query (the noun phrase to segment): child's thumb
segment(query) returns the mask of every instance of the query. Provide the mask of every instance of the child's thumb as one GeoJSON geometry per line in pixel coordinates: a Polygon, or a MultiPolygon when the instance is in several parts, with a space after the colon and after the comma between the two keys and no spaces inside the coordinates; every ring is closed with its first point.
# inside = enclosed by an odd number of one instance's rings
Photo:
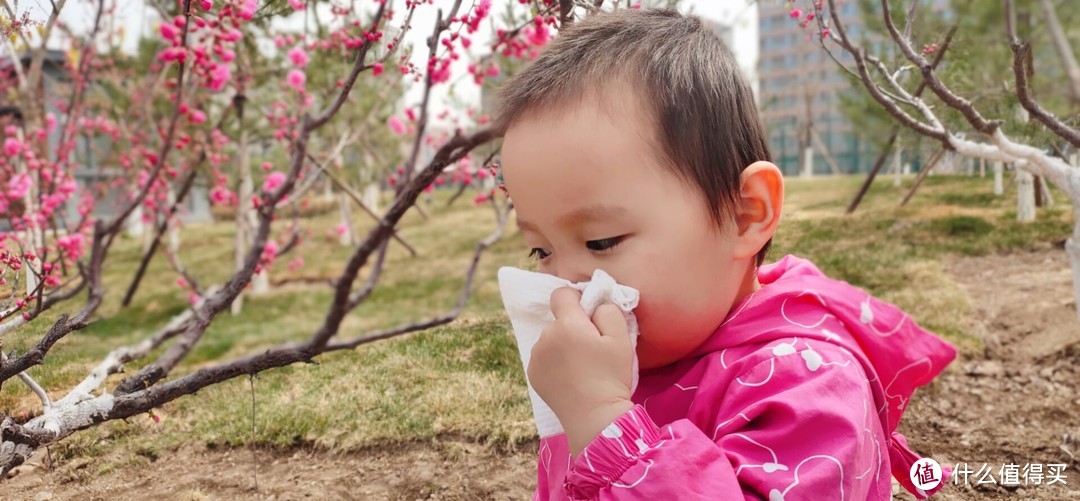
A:
{"type": "Polygon", "coordinates": [[[618,307],[610,303],[605,303],[596,308],[592,316],[592,321],[602,336],[623,339],[629,339],[628,324],[624,315],[618,307]]]}

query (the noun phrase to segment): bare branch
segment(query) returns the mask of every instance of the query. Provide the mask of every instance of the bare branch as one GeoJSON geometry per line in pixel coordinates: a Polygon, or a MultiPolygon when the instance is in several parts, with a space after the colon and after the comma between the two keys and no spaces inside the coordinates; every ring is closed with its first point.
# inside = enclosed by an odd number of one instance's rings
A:
{"type": "Polygon", "coordinates": [[[61,317],[38,343],[27,352],[15,359],[4,363],[0,367],[0,384],[31,367],[42,363],[46,354],[54,344],[70,332],[82,328],[86,324],[68,322],[68,315],[61,315],[61,317]]]}
{"type": "MultiPolygon", "coordinates": [[[[1080,148],[1080,131],[1067,125],[1055,116],[1045,110],[1031,95],[1029,86],[1027,66],[1033,56],[1030,45],[1020,41],[1016,34],[1013,17],[1013,6],[1011,0],[1005,0],[1005,11],[1006,27],[1011,49],[1013,53],[1013,70],[1015,78],[1017,96],[1023,108],[1029,112],[1031,116],[1043,124],[1054,133],[1074,146],[1080,148]]],[[[1049,16],[1053,16],[1052,7],[1043,6],[1052,10],[1049,16]]]]}
{"type": "Polygon", "coordinates": [[[390,329],[367,334],[351,340],[345,340],[330,344],[326,347],[326,351],[353,349],[364,344],[430,328],[446,324],[454,320],[461,312],[472,290],[472,285],[481,255],[486,249],[500,238],[504,230],[508,214],[512,209],[512,205],[507,204],[501,216],[497,217],[497,226],[493,233],[478,243],[475,249],[466,274],[465,285],[454,309],[444,315],[430,319],[426,321],[408,324],[390,329]]]}
{"type": "Polygon", "coordinates": [[[1054,7],[1051,0],[1041,0],[1040,2],[1051,39],[1061,60],[1068,78],[1071,97],[1074,105],[1080,106],[1080,66],[1056,14],[1054,7]]]}
{"type": "MultiPolygon", "coordinates": [[[[19,373],[18,376],[39,398],[42,402],[43,407],[47,408],[51,405],[51,401],[49,397],[42,387],[30,376],[25,371],[19,373]]],[[[0,350],[0,362],[6,364],[9,360],[7,354],[0,350]]]]}
{"type": "MultiPolygon", "coordinates": [[[[897,29],[893,21],[888,0],[881,0],[882,12],[886,27],[895,43],[899,47],[906,58],[918,67],[931,90],[944,102],[961,113],[965,118],[977,131],[990,135],[1001,126],[1001,120],[986,120],[975,108],[971,102],[954,93],[938,79],[934,69],[926,59],[914,50],[910,44],[897,29]]],[[[829,0],[831,5],[834,0],[829,0]]]]}
{"type": "Polygon", "coordinates": [[[390,235],[398,221],[415,202],[421,192],[447,166],[458,160],[474,148],[493,139],[495,135],[491,129],[484,129],[469,136],[455,135],[437,151],[431,162],[419,175],[407,184],[375,228],[371,230],[366,238],[349,259],[343,272],[336,281],[335,294],[323,324],[308,343],[310,351],[317,352],[324,348],[331,337],[336,334],[345,315],[349,311],[348,307],[352,284],[372,253],[376,251],[390,235]]]}
{"type": "MultiPolygon", "coordinates": [[[[312,162],[332,181],[366,213],[377,222],[382,218],[366,205],[360,196],[345,183],[335,175],[309,155],[309,160],[312,162]]],[[[395,228],[393,231],[392,237],[406,248],[412,256],[416,256],[418,251],[401,237],[395,228]]]]}
{"type": "Polygon", "coordinates": [[[908,8],[904,31],[903,35],[905,39],[911,40],[911,33],[914,22],[916,15],[916,10],[919,4],[919,0],[911,0],[908,8]]]}
{"type": "MultiPolygon", "coordinates": [[[[167,230],[171,220],[174,216],[192,188],[197,173],[196,164],[191,166],[187,175],[173,203],[155,229],[155,234],[150,246],[142,257],[133,278],[121,303],[122,307],[129,306],[149,265],[150,261],[160,245],[163,236],[167,230]]],[[[205,159],[205,149],[201,157],[205,159]]]]}

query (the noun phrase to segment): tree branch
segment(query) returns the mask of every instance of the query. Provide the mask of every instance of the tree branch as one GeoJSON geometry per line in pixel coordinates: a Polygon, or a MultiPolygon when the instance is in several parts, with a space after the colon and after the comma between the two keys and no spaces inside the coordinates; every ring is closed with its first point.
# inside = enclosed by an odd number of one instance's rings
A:
{"type": "MultiPolygon", "coordinates": [[[[1029,44],[1021,42],[1017,36],[1013,20],[1013,9],[1012,0],[1005,0],[1005,10],[1006,28],[1013,56],[1013,62],[1012,66],[1016,84],[1016,91],[1019,101],[1025,110],[1054,133],[1074,146],[1080,149],[1080,131],[1067,125],[1059,119],[1042,108],[1030,93],[1026,64],[1030,62],[1033,55],[1029,44]]],[[[1052,15],[1052,6],[1048,7],[1044,5],[1044,9],[1049,8],[1052,15]]],[[[1072,64],[1076,64],[1074,59],[1072,64]]]]}

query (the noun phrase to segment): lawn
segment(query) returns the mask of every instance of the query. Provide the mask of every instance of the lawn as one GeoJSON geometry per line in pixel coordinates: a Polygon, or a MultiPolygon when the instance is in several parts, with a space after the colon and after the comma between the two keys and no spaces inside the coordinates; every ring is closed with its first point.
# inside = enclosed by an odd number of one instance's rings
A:
{"type": "MultiPolygon", "coordinates": [[[[51,449],[54,458],[108,457],[93,466],[100,473],[149,462],[184,444],[199,443],[214,447],[244,445],[340,452],[424,442],[443,437],[468,440],[499,450],[530,447],[536,438],[517,351],[502,309],[495,276],[500,265],[527,266],[526,251],[512,222],[503,238],[482,257],[474,294],[460,318],[448,326],[321,357],[318,364],[288,367],[230,381],[170,403],[157,412],[159,423],[146,416],[110,423],[76,434],[51,449]]],[[[1059,192],[1056,207],[1042,208],[1035,224],[1015,223],[1015,193],[994,197],[991,178],[931,176],[908,207],[898,208],[903,191],[893,187],[891,177],[875,184],[855,216],[842,214],[862,178],[789,179],[784,215],[770,261],[790,253],[811,259],[830,276],[850,282],[908,310],[918,322],[971,352],[980,348],[978,339],[968,334],[973,312],[966,296],[942,269],[946,256],[1000,253],[1057,246],[1070,234],[1072,213],[1059,192]]],[[[420,256],[410,257],[400,245],[393,245],[379,289],[344,322],[343,337],[449,312],[459,294],[474,245],[495,227],[491,207],[473,207],[466,196],[448,209],[442,191],[428,209],[430,221],[411,211],[400,227],[401,235],[417,248],[420,256]]],[[[29,371],[56,398],[78,381],[112,348],[140,340],[186,308],[186,297],[162,258],[156,257],[133,305],[123,310],[119,304],[142,250],[141,238],[119,241],[104,276],[110,295],[91,325],[59,342],[44,364],[29,371]]],[[[306,338],[321,322],[331,294],[330,286],[308,283],[283,286],[262,297],[247,298],[241,315],[221,314],[176,375],[219,360],[242,356],[282,342],[306,338]]],[[[204,284],[220,283],[233,267],[231,223],[190,226],[183,231],[182,259],[204,284]]],[[[331,278],[351,251],[326,235],[338,221],[331,215],[313,220],[301,251],[306,265],[290,273],[284,266],[293,256],[283,257],[272,273],[274,278],[331,278]]],[[[0,390],[0,409],[32,412],[39,403],[21,382],[12,380],[0,390]]],[[[4,339],[4,349],[21,351],[39,338],[49,322],[38,321],[4,339]]],[[[353,217],[362,236],[371,222],[359,211],[353,217]]],[[[56,310],[55,315],[79,307],[75,301],[56,310]]],[[[112,376],[110,387],[122,376],[112,376]]]]}

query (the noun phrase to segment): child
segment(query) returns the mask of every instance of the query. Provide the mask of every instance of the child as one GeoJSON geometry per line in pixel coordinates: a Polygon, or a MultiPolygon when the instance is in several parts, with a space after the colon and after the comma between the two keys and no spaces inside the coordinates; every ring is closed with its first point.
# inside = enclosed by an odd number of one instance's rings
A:
{"type": "Polygon", "coordinates": [[[761,266],[780,218],[784,191],[781,172],[772,164],[751,91],[727,48],[697,19],[669,11],[626,10],[590,16],[567,27],[532,66],[509,81],[502,92],[497,126],[504,134],[502,175],[517,212],[518,225],[542,272],[574,282],[586,282],[597,268],[639,292],[637,349],[641,382],[631,395],[633,352],[622,312],[608,303],[587,317],[574,288],[560,288],[550,298],[554,319],[533,348],[527,374],[535,390],[553,410],[567,433],[540,438],[536,499],[891,499],[890,472],[919,496],[908,472],[918,458],[895,429],[914,389],[931,381],[956,355],[953,347],[915,325],[907,315],[847,284],[826,278],[810,262],[789,256],[772,265],[761,266]]]}

